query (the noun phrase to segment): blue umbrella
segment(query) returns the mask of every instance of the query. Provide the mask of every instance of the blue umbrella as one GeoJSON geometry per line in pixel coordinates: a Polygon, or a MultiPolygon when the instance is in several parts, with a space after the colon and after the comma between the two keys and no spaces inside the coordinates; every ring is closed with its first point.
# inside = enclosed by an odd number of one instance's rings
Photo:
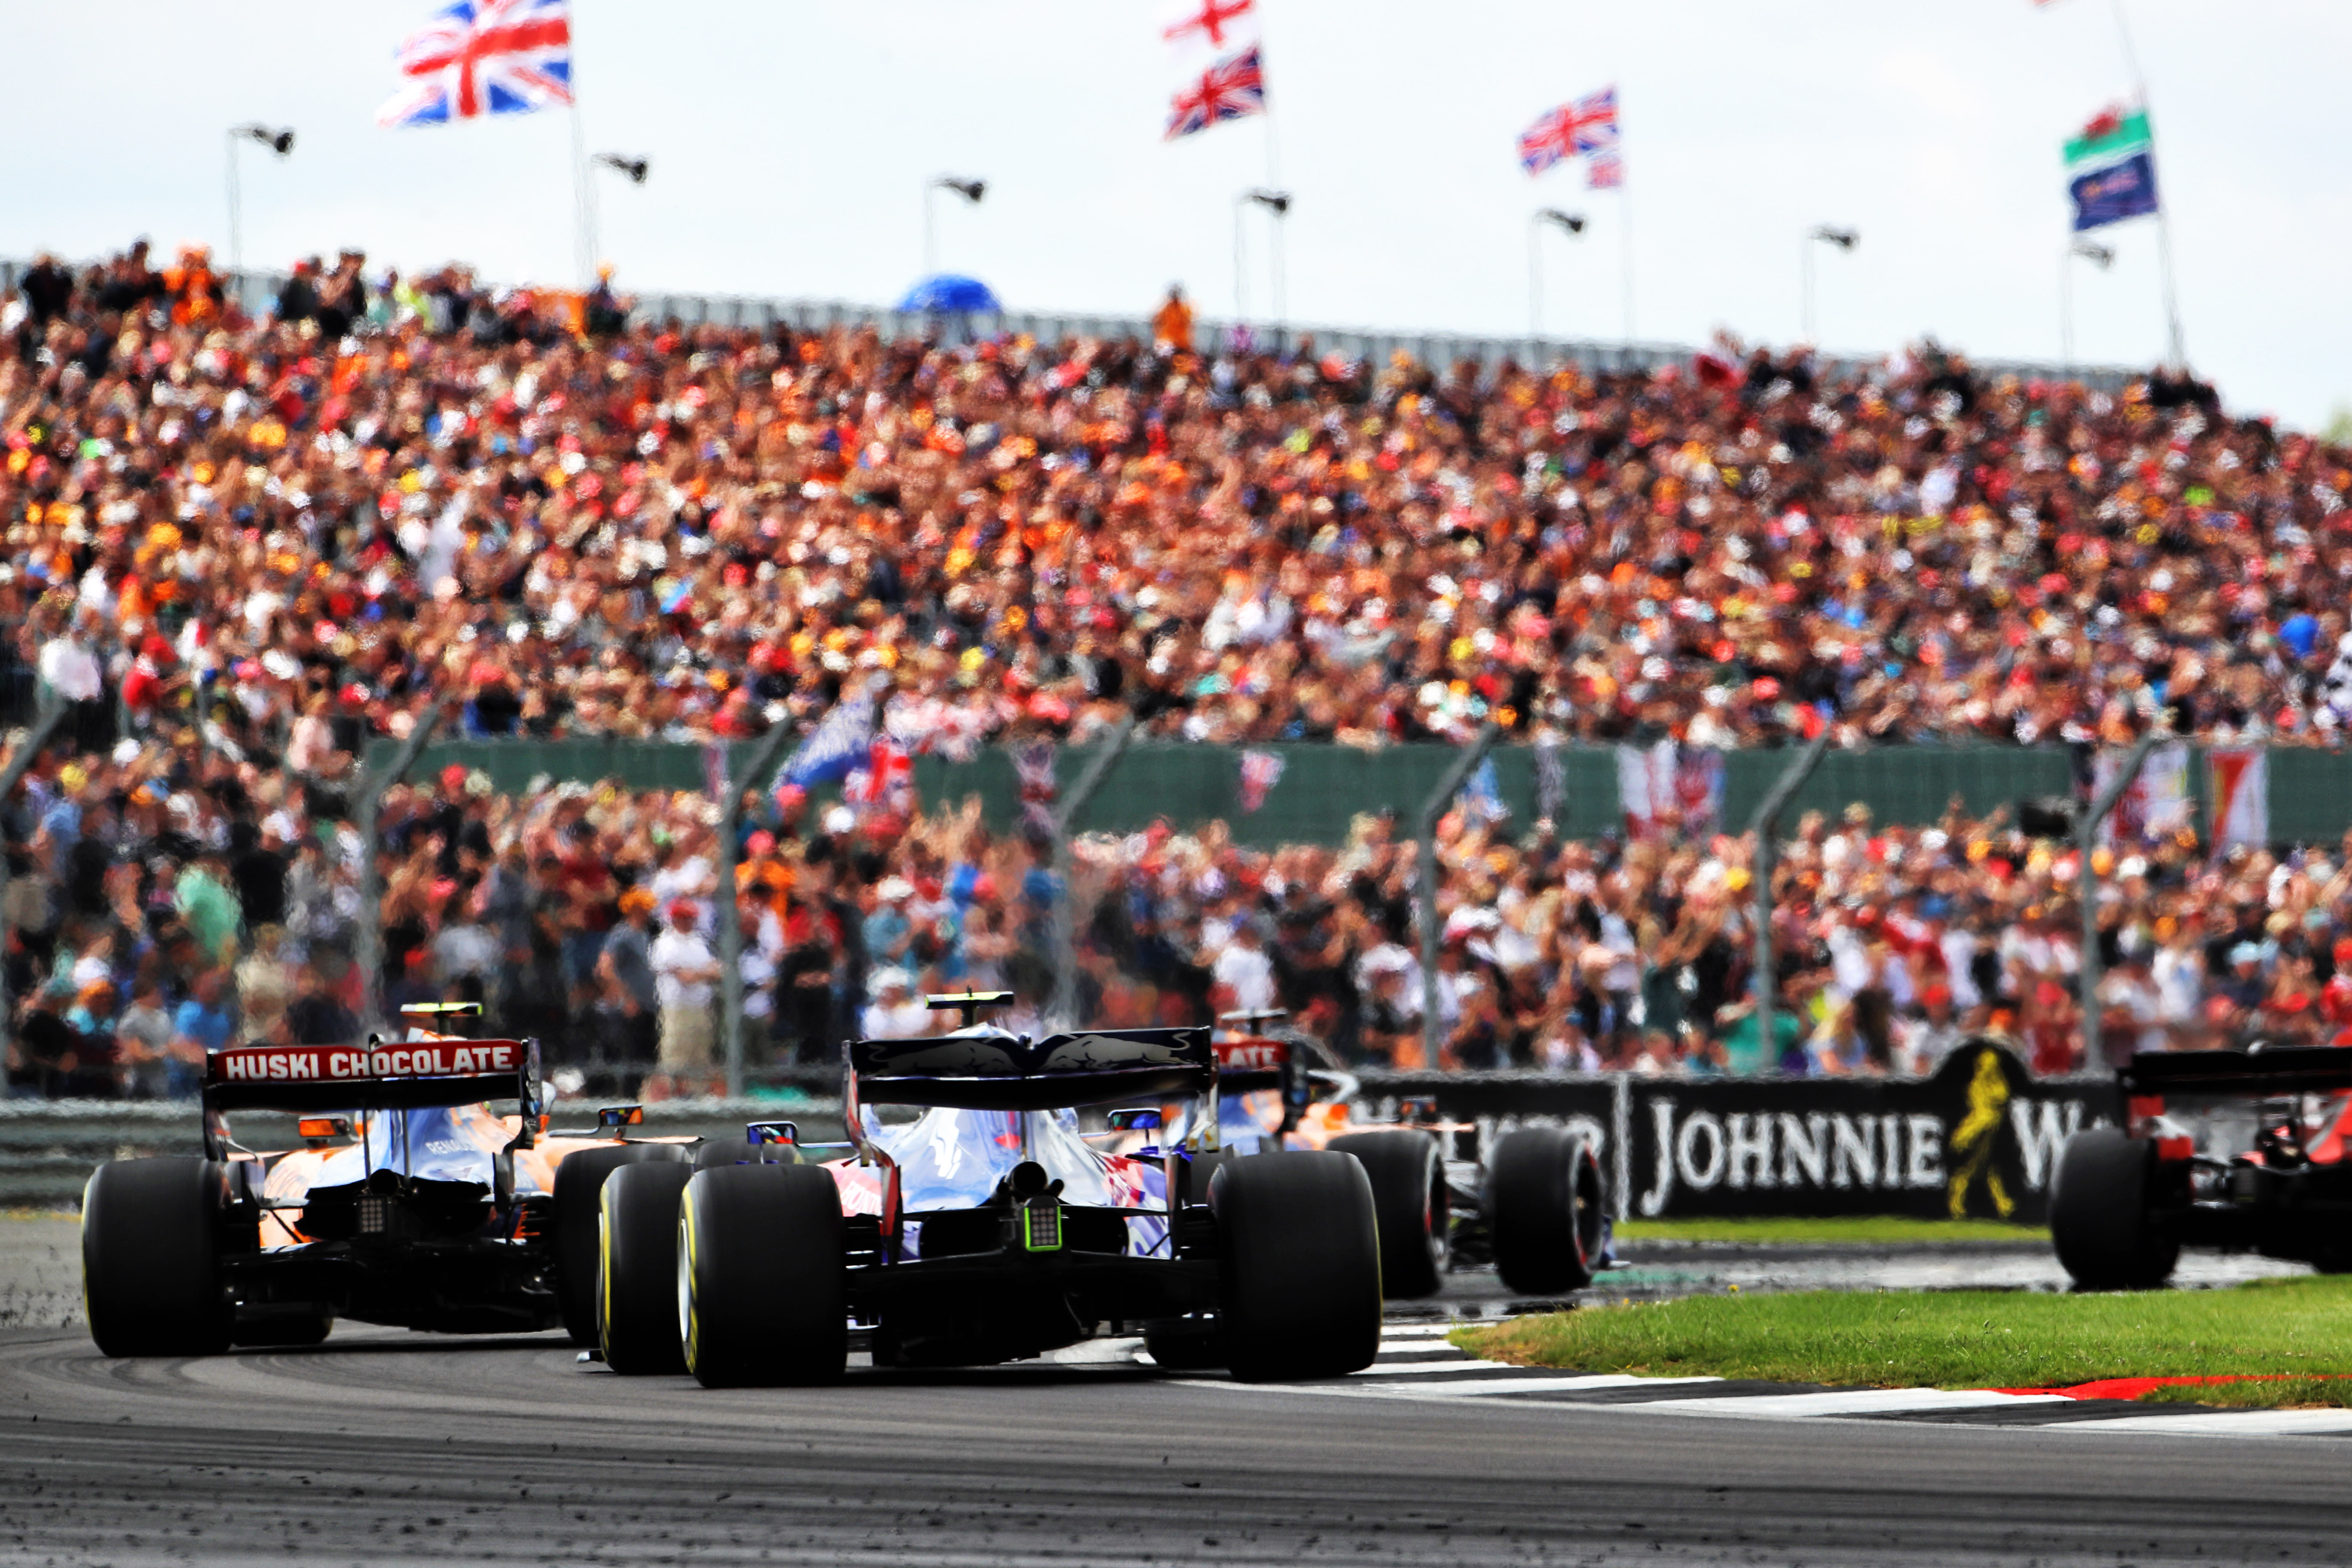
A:
{"type": "Polygon", "coordinates": [[[901,311],[946,313],[950,312],[1001,311],[1002,306],[989,287],[976,279],[961,275],[939,274],[919,281],[896,307],[901,311]]]}

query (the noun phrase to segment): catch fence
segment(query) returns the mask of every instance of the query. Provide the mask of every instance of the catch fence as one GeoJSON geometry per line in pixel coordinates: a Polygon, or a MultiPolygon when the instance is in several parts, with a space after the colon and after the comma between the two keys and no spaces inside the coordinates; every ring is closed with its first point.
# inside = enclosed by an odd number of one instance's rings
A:
{"type": "MultiPolygon", "coordinates": [[[[1150,342],[1154,332],[1149,317],[1111,312],[999,310],[962,312],[907,311],[868,303],[747,295],[650,292],[635,295],[634,321],[772,331],[780,325],[802,331],[869,327],[885,339],[929,338],[952,343],[1021,334],[1051,345],[1070,339],[1150,342]]],[[[1204,317],[1195,320],[1198,342],[1302,350],[1383,364],[1398,354],[1439,370],[1466,360],[1490,372],[1507,362],[1543,366],[1570,362],[1591,371],[1653,370],[1690,363],[1699,347],[1655,342],[1638,342],[1231,321],[1204,317]]],[[[2027,360],[1983,359],[1971,362],[1982,374],[2075,380],[2100,389],[2116,392],[2147,373],[2144,368],[2107,365],[2063,365],[2027,360]]],[[[250,269],[229,275],[226,290],[250,314],[268,311],[287,281],[285,273],[250,269]]],[[[1824,354],[1822,367],[1838,375],[1867,372],[1883,361],[1883,355],[1824,354]]],[[[30,264],[26,259],[0,259],[0,293],[13,288],[30,264]]]]}

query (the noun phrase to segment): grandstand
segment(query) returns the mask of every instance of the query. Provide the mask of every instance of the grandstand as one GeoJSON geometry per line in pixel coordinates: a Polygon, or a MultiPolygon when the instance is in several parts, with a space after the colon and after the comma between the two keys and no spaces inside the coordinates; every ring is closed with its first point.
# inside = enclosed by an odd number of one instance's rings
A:
{"type": "MultiPolygon", "coordinates": [[[[1537,361],[1449,342],[1437,361],[1372,342],[1007,331],[894,336],[867,322],[690,324],[620,301],[480,288],[462,268],[394,279],[350,256],[259,289],[133,252],[80,269],[45,261],[13,273],[0,308],[0,520],[8,528],[0,688],[23,722],[44,690],[71,704],[65,731],[11,807],[10,1081],[30,1092],[170,1093],[222,1039],[348,1034],[365,993],[351,963],[373,855],[390,995],[485,994],[584,1077],[654,1070],[657,1016],[709,1006],[709,939],[721,920],[744,922],[756,1028],[778,1061],[822,1053],[890,983],[1035,985],[1055,881],[1038,845],[954,807],[880,789],[862,809],[763,798],[735,899],[719,889],[709,801],[609,784],[500,791],[464,766],[388,797],[377,843],[342,825],[369,742],[405,735],[446,695],[471,739],[726,742],[811,727],[847,692],[874,692],[882,732],[910,752],[1088,742],[1128,715],[1155,742],[1240,746],[1457,742],[1491,721],[1514,742],[1751,748],[1827,731],[1843,743],[2120,746],[2158,727],[2212,743],[2334,748],[2352,710],[2352,636],[2340,605],[2352,454],[2226,411],[2211,387],[2159,374],[2094,384],[1972,363],[1931,343],[1865,365],[1745,347],[1537,361]]],[[[1411,861],[1376,815],[1305,843],[1244,847],[1210,821],[1086,841],[1076,874],[1089,1009],[1116,1022],[1282,1000],[1357,1059],[1412,1064],[1428,996],[1453,1065],[1880,1072],[1927,1066],[1965,1027],[2007,1027],[2048,1071],[2076,1066],[2071,860],[1981,805],[1927,824],[1808,821],[1780,856],[1782,1037],[1742,1037],[1748,845],[1730,839],[1580,842],[1464,813],[1446,830],[1440,977],[1426,986],[1406,911],[1411,861]]],[[[2352,885],[2325,854],[2210,860],[2177,836],[2123,858],[2101,926],[2121,1039],[2193,1042],[2262,1026],[2314,1038],[2352,1021],[2352,885]]],[[[654,1071],[656,1088],[698,1089],[711,1069],[690,1051],[654,1071]]]]}

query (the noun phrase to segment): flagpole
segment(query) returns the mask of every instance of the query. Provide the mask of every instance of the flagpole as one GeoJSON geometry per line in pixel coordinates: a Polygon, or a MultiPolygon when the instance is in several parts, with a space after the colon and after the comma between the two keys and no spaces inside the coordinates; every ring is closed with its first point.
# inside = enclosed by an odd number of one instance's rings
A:
{"type": "MultiPolygon", "coordinates": [[[[2187,371],[2184,337],[2178,303],[2170,242],[2168,210],[2160,180],[2157,184],[2158,203],[2156,211],[2161,284],[2167,318],[2169,356],[2176,368],[2187,371]]],[[[2111,8],[2122,53],[2141,113],[2148,116],[2150,145],[2149,161],[2152,173],[2157,163],[2153,151],[2153,121],[2145,79],[2128,26],[2122,0],[2112,0],[2111,8]]]]}
{"type": "Polygon", "coordinates": [[[1625,183],[1621,170],[1619,191],[1621,208],[1621,234],[1622,289],[1623,334],[1629,366],[1635,337],[1634,295],[1634,264],[1629,184],[1625,183]]]}
{"type": "MultiPolygon", "coordinates": [[[[1287,206],[1274,209],[1271,231],[1273,319],[1276,353],[1282,349],[1286,323],[1286,256],[1284,237],[1287,206]]],[[[1264,136],[1268,190],[1278,193],[1284,190],[1279,174],[1278,138],[1270,93],[1265,95],[1264,136]]],[[[1259,47],[1263,49],[1262,33],[1259,47]]]]}
{"type": "Polygon", "coordinates": [[[569,112],[575,203],[575,270],[583,291],[594,288],[597,244],[594,196],[576,86],[569,112]]]}

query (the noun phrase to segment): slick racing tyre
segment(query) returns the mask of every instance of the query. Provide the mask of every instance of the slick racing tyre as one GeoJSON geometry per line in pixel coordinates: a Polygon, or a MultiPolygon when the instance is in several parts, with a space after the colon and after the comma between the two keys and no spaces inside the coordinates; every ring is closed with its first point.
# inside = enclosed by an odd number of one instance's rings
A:
{"type": "Polygon", "coordinates": [[[685,1371],[674,1298],[680,1194],[696,1172],[684,1159],[628,1163],[613,1173],[604,1184],[596,1298],[600,1345],[607,1366],[624,1375],[675,1373],[685,1371]]]}
{"type": "Polygon", "coordinates": [[[841,1377],[847,1357],[845,1234],[838,1188],[829,1173],[818,1165],[738,1164],[700,1172],[686,1187],[677,1222],[671,1326],[683,1342],[687,1368],[706,1388],[823,1383],[841,1377]]]}
{"type": "Polygon", "coordinates": [[[2131,1139],[2118,1128],[2100,1127],[2075,1132],[2061,1149],[2048,1207],[2051,1229],[2057,1258],[2079,1289],[2096,1290],[2154,1289],[2167,1281],[2178,1262],[2179,1244],[2152,1225],[2147,1201],[2156,1152],[2151,1142],[2131,1139]]]}
{"type": "Polygon", "coordinates": [[[1276,1152],[1233,1160],[1218,1173],[1209,1194],[1223,1252],[1220,1285],[1225,1362],[1237,1378],[1257,1381],[1341,1376],[1370,1365],[1378,1351],[1381,1329],[1380,1243],[1372,1192],[1362,1164],[1350,1155],[1325,1151],[1276,1152]]]}
{"type": "Polygon", "coordinates": [[[1485,1202],[1494,1259],[1502,1280],[1512,1290],[1527,1294],[1554,1294],[1589,1286],[1601,1259],[1606,1215],[1604,1187],[1598,1161],[1586,1140],[1563,1127],[1526,1128],[1505,1135],[1497,1142],[1488,1166],[1485,1202]]]}
{"type": "Polygon", "coordinates": [[[684,1145],[642,1142],[595,1147],[569,1155],[557,1165],[553,1196],[557,1290],[563,1325],[574,1343],[591,1346],[598,1342],[596,1298],[601,1191],[608,1176],[621,1165],[641,1162],[682,1160],[688,1157],[684,1145]]]}
{"type": "Polygon", "coordinates": [[[92,1337],[105,1356],[198,1356],[220,1353],[230,1344],[231,1315],[217,1268],[218,1230],[227,1191],[225,1166],[201,1158],[156,1157],[116,1162],[100,1167],[85,1184],[81,1229],[85,1306],[92,1337]]]}
{"type": "Polygon", "coordinates": [[[1448,1196],[1437,1140],[1426,1131],[1386,1129],[1332,1139],[1328,1150],[1355,1156],[1363,1166],[1370,1184],[1378,1228],[1384,1296],[1391,1300],[1423,1298],[1440,1289],[1448,1237],[1448,1196]]]}

